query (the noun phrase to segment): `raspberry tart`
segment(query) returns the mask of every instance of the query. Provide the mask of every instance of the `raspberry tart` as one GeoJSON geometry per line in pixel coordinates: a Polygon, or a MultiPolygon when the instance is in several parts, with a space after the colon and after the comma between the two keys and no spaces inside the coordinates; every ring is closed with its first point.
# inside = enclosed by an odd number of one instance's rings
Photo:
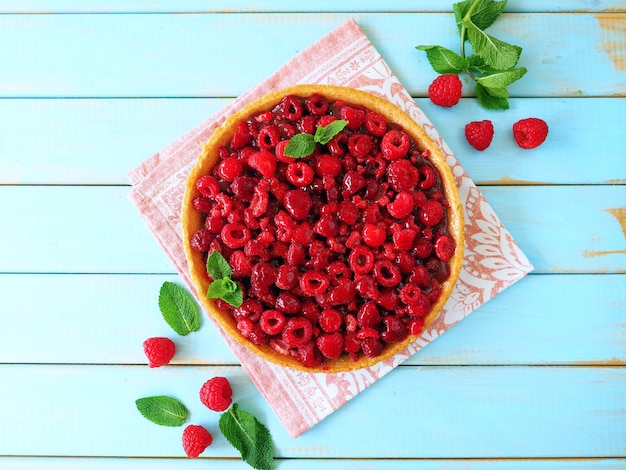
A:
{"type": "Polygon", "coordinates": [[[191,277],[205,308],[231,337],[268,361],[300,370],[333,373],[370,366],[403,350],[435,319],[448,298],[461,270],[464,246],[463,213],[453,176],[440,149],[416,122],[390,102],[356,89],[324,85],[298,85],[262,96],[229,117],[211,136],[188,177],[182,209],[183,240],[191,277]],[[212,276],[229,279],[212,279],[207,260],[217,253],[227,266],[212,276]],[[208,289],[226,281],[230,294],[236,288],[239,296],[212,296],[208,289]]]}

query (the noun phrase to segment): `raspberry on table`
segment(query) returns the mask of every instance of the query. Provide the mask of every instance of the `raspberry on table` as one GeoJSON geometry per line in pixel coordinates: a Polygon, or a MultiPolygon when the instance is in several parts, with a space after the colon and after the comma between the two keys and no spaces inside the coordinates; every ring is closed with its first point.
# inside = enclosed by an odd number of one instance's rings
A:
{"type": "Polygon", "coordinates": [[[232,402],[232,390],[229,382],[227,378],[218,376],[219,377],[214,377],[205,382],[201,388],[199,395],[200,395],[200,401],[211,410],[220,412],[226,410],[232,402]]]}
{"type": "Polygon", "coordinates": [[[546,122],[539,118],[528,118],[517,121],[513,126],[513,135],[516,142],[522,149],[532,149],[537,147],[543,143],[546,139],[548,134],[548,126],[546,122]]]}
{"type": "Polygon", "coordinates": [[[157,368],[168,364],[175,355],[176,348],[174,343],[171,339],[164,337],[154,337],[144,340],[143,345],[144,353],[148,359],[150,368],[157,368]]]}
{"type": "Polygon", "coordinates": [[[493,123],[489,120],[485,120],[481,121],[474,121],[465,125],[465,136],[469,144],[477,150],[482,151],[489,147],[492,141],[494,134],[494,130],[493,123]]]}
{"type": "Polygon", "coordinates": [[[428,96],[434,104],[445,107],[452,107],[458,103],[462,94],[462,83],[457,74],[444,74],[437,77],[431,84],[428,89],[428,96]]]}
{"type": "Polygon", "coordinates": [[[199,425],[189,425],[183,430],[182,441],[183,448],[187,456],[191,458],[197,458],[206,448],[212,444],[212,436],[207,429],[199,425]]]}

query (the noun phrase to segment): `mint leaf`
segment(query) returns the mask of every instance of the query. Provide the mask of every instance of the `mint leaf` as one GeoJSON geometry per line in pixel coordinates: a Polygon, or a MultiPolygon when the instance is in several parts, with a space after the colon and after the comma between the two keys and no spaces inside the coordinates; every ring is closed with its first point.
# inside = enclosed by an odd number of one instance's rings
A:
{"type": "Polygon", "coordinates": [[[462,23],[472,5],[473,0],[464,0],[466,1],[458,2],[453,4],[453,10],[455,15],[455,19],[460,32],[462,28],[462,23]]]}
{"type": "Polygon", "coordinates": [[[284,155],[293,158],[302,158],[311,154],[315,149],[316,143],[312,134],[301,133],[293,136],[286,145],[284,151],[284,155]]]}
{"type": "Polygon", "coordinates": [[[509,44],[487,34],[470,21],[464,19],[463,24],[467,31],[469,41],[472,46],[474,53],[482,58],[487,64],[499,70],[504,70],[509,69],[515,66],[518,60],[522,50],[520,47],[509,44]]]}
{"type": "Polygon", "coordinates": [[[211,298],[215,299],[222,298],[223,295],[229,293],[225,285],[230,279],[215,279],[209,286],[207,292],[207,298],[211,298]]]}
{"type": "Polygon", "coordinates": [[[219,421],[219,428],[228,441],[239,451],[244,461],[257,470],[270,470],[274,468],[274,463],[273,458],[274,454],[273,443],[268,429],[262,424],[251,414],[245,411],[239,409],[238,404],[234,403],[231,408],[221,415],[219,421]]]}
{"type": "Polygon", "coordinates": [[[213,250],[207,259],[206,266],[207,271],[212,278],[216,280],[232,276],[232,270],[227,261],[217,250],[213,250]]]}
{"type": "Polygon", "coordinates": [[[166,281],[161,287],[158,300],[160,310],[165,320],[172,329],[181,336],[185,336],[191,332],[197,331],[200,327],[200,315],[196,304],[190,294],[182,287],[174,283],[166,281]]]}
{"type": "Polygon", "coordinates": [[[492,73],[478,78],[475,80],[484,87],[489,89],[500,88],[505,88],[522,77],[528,70],[524,67],[523,67],[492,73]]]}
{"type": "Polygon", "coordinates": [[[285,147],[283,155],[294,158],[302,158],[311,155],[315,149],[317,143],[325,145],[348,124],[346,120],[336,120],[325,126],[319,126],[314,135],[303,133],[294,135],[289,141],[285,147]]]}
{"type": "Polygon", "coordinates": [[[344,120],[336,120],[325,126],[319,126],[316,130],[315,134],[313,137],[315,142],[325,145],[336,135],[344,129],[348,122],[344,120]]]}
{"type": "Polygon", "coordinates": [[[188,411],[184,405],[179,401],[171,397],[165,396],[154,396],[137,399],[135,403],[138,410],[145,418],[159,425],[173,427],[182,425],[187,419],[188,411]]]}
{"type": "Polygon", "coordinates": [[[456,74],[460,73],[469,67],[469,61],[463,58],[455,52],[441,46],[418,46],[415,48],[426,52],[429,62],[435,71],[441,74],[447,74],[451,73],[456,74]]]}
{"type": "Polygon", "coordinates": [[[487,74],[491,74],[500,72],[500,71],[489,65],[479,56],[475,54],[471,54],[473,55],[468,56],[467,59],[469,63],[469,68],[474,71],[479,72],[484,75],[487,74]]]}
{"type": "Polygon", "coordinates": [[[243,303],[243,293],[239,285],[229,278],[224,278],[215,280],[210,284],[207,293],[207,298],[221,299],[233,306],[238,307],[243,303]]]}
{"type": "Polygon", "coordinates": [[[232,292],[227,292],[223,294],[221,298],[226,302],[234,307],[240,307],[243,302],[243,293],[240,287],[236,290],[232,292]]]}
{"type": "Polygon", "coordinates": [[[478,83],[476,85],[476,95],[479,102],[485,109],[496,110],[502,110],[509,109],[509,104],[507,99],[508,95],[505,89],[504,92],[500,89],[489,90],[478,83]],[[506,93],[507,96],[501,96],[506,93]]]}
{"type": "Polygon", "coordinates": [[[506,0],[501,1],[487,0],[481,0],[473,11],[470,19],[477,27],[484,30],[485,29],[492,25],[501,14],[508,1],[506,0]]]}
{"type": "Polygon", "coordinates": [[[489,0],[467,0],[453,4],[453,10],[455,14],[455,19],[460,31],[464,20],[469,20],[481,29],[485,29],[492,25],[501,14],[508,0],[499,1],[489,0]]]}

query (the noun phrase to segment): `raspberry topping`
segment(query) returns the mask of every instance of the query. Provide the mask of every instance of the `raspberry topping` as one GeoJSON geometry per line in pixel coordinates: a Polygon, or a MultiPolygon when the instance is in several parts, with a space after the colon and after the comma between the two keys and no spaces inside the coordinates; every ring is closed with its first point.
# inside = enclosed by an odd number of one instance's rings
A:
{"type": "MultiPolygon", "coordinates": [[[[233,279],[242,287],[244,302],[237,308],[218,300],[217,306],[230,311],[242,336],[257,345],[268,345],[275,353],[294,358],[306,367],[316,367],[347,353],[354,361],[364,356],[376,358],[386,347],[422,331],[424,319],[441,294],[441,284],[449,275],[448,263],[457,248],[448,228],[448,209],[441,177],[426,151],[421,151],[408,133],[375,111],[315,94],[308,97],[286,96],[277,106],[239,123],[229,144],[219,149],[218,161],[209,174],[199,177],[195,185],[200,194],[192,206],[203,214],[203,227],[191,236],[190,246],[207,257],[212,250],[218,250],[230,263],[233,279]],[[348,125],[325,145],[318,144],[311,156],[295,159],[284,155],[285,144],[298,132],[310,133],[340,118],[348,125]]],[[[214,378],[202,387],[201,398],[210,409],[225,410],[231,403],[231,392],[226,378],[214,378]]],[[[450,82],[444,90],[461,88],[450,82]]]]}

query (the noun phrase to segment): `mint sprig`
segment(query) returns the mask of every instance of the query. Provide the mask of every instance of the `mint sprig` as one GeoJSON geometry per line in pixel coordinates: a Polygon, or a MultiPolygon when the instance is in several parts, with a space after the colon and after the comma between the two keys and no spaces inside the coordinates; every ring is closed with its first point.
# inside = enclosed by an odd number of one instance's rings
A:
{"type": "Polygon", "coordinates": [[[484,30],[491,26],[502,13],[508,0],[466,0],[454,4],[453,9],[460,36],[460,54],[439,45],[419,45],[416,49],[425,51],[429,62],[436,72],[442,74],[455,74],[466,73],[476,84],[476,94],[479,104],[487,109],[501,110],[509,108],[507,87],[522,77],[528,70],[524,67],[516,67],[522,51],[521,47],[509,44],[488,34],[484,30]],[[473,53],[466,56],[466,45],[468,41],[473,53]]]}
{"type": "Polygon", "coordinates": [[[217,251],[213,250],[207,259],[206,266],[207,271],[213,280],[209,286],[207,293],[207,298],[220,299],[235,307],[239,307],[243,302],[243,293],[239,285],[231,279],[232,269],[225,258],[217,251]]]}
{"type": "Polygon", "coordinates": [[[200,314],[197,306],[190,294],[183,288],[175,283],[166,281],[161,287],[158,301],[160,310],[165,320],[172,329],[181,336],[185,336],[191,332],[199,331],[200,325],[200,314]]]}
{"type": "Polygon", "coordinates": [[[218,423],[221,431],[228,441],[240,452],[242,459],[252,467],[258,470],[271,470],[275,467],[273,462],[274,451],[272,439],[268,429],[251,414],[240,409],[237,403],[233,403],[231,407],[221,415],[218,423]]]}
{"type": "Polygon", "coordinates": [[[300,133],[293,136],[286,145],[284,151],[284,155],[293,158],[303,158],[310,155],[314,152],[317,143],[325,145],[336,135],[343,130],[348,123],[346,120],[336,120],[325,126],[318,126],[314,134],[300,133]]]}
{"type": "Polygon", "coordinates": [[[174,398],[166,396],[153,396],[137,399],[135,403],[138,410],[145,418],[159,425],[175,427],[180,426],[185,422],[188,415],[188,410],[181,402],[174,398]]]}

